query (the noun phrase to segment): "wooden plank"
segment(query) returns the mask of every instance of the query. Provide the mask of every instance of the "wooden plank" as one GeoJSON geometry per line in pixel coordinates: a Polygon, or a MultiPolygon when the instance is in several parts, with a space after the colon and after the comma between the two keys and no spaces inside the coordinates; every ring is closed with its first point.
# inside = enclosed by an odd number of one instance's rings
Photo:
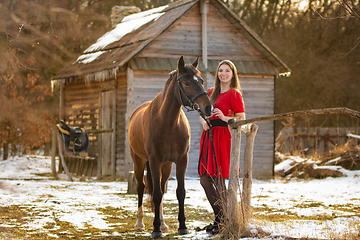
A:
{"type": "Polygon", "coordinates": [[[268,78],[252,78],[254,79],[248,78],[239,78],[241,85],[241,86],[256,85],[266,85],[273,86],[274,84],[274,79],[268,78]]]}
{"type": "Polygon", "coordinates": [[[71,106],[75,105],[75,108],[77,105],[79,109],[80,107],[86,105],[84,106],[88,106],[92,107],[89,105],[96,104],[96,106],[99,106],[97,102],[98,100],[98,96],[95,98],[82,99],[74,100],[68,100],[66,99],[65,105],[67,106],[71,106]]]}
{"type": "Polygon", "coordinates": [[[57,177],[56,166],[56,161],[57,143],[57,131],[58,131],[56,126],[55,124],[52,128],[52,141],[51,158],[51,166],[52,176],[56,178],[57,177]]]}
{"type": "Polygon", "coordinates": [[[111,171],[111,175],[114,176],[116,175],[116,141],[117,141],[116,137],[117,123],[116,125],[117,119],[117,94],[116,89],[113,89],[112,92],[112,99],[110,99],[112,106],[110,106],[112,112],[111,113],[111,118],[112,116],[111,123],[111,127],[113,131],[111,138],[111,163],[112,167],[111,171]]]}
{"type": "Polygon", "coordinates": [[[134,81],[134,88],[138,88],[139,90],[139,88],[152,89],[161,89],[165,86],[164,82],[158,82],[152,81],[154,82],[140,81],[134,81]]]}
{"type": "Polygon", "coordinates": [[[60,91],[59,95],[60,99],[59,114],[59,120],[61,120],[65,119],[65,114],[64,110],[65,105],[64,92],[64,86],[63,82],[60,82],[60,88],[59,86],[60,91]]]}
{"type": "Polygon", "coordinates": [[[130,119],[131,116],[135,108],[134,103],[134,89],[133,85],[134,79],[134,73],[129,67],[127,70],[127,89],[128,97],[126,110],[125,119],[126,124],[125,133],[126,138],[125,143],[125,161],[124,174],[124,178],[127,179],[127,175],[129,171],[133,169],[132,159],[130,155],[130,148],[128,136],[128,130],[130,119]]]}
{"type": "Polygon", "coordinates": [[[63,156],[64,149],[62,137],[59,131],[56,131],[57,135],[58,148],[59,152],[60,159],[62,166],[70,181],[73,181],[72,177],[65,162],[64,155],[63,156]]]}

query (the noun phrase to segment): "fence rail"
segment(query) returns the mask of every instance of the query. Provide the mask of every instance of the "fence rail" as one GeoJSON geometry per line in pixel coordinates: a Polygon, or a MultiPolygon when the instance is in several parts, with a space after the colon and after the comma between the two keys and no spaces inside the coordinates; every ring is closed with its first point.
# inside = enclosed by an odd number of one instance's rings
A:
{"type": "Polygon", "coordinates": [[[282,129],[279,134],[276,140],[275,145],[276,151],[284,153],[294,154],[294,153],[298,154],[311,155],[315,154],[322,155],[326,155],[337,146],[341,146],[347,143],[358,145],[360,141],[359,139],[349,137],[348,134],[351,133],[356,134],[360,133],[360,128],[322,128],[318,127],[310,128],[298,128],[294,127],[290,128],[288,127],[282,129]]]}

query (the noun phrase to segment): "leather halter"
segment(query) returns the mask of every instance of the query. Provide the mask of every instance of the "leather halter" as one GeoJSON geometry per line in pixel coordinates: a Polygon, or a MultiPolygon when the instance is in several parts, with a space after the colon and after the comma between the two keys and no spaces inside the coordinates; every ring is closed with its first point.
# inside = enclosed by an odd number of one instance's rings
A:
{"type": "Polygon", "coordinates": [[[201,92],[196,95],[191,99],[190,98],[184,89],[181,83],[180,84],[180,79],[186,75],[188,75],[188,73],[185,73],[179,76],[178,72],[177,71],[177,76],[178,88],[179,98],[181,103],[185,108],[188,111],[192,111],[196,110],[197,111],[201,114],[202,113],[200,108],[198,104],[194,102],[197,98],[204,94],[208,94],[207,93],[206,91],[201,92]],[[181,95],[181,91],[184,94],[188,102],[189,102],[190,106],[188,106],[184,105],[181,95]],[[195,110],[195,106],[197,106],[197,107],[195,110]],[[191,108],[188,108],[189,107],[191,108]]]}

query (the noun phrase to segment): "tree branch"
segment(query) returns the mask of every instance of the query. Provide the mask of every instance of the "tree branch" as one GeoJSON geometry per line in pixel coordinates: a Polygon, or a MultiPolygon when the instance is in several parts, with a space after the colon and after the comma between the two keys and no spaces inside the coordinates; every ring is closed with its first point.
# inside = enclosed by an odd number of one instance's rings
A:
{"type": "Polygon", "coordinates": [[[270,121],[284,119],[291,117],[307,116],[325,114],[345,114],[356,118],[360,118],[360,112],[344,107],[340,107],[338,108],[331,108],[319,109],[305,110],[286,113],[278,114],[250,119],[244,120],[240,120],[230,119],[228,123],[230,128],[236,128],[242,125],[249,124],[247,123],[252,123],[270,121]]]}
{"type": "Polygon", "coordinates": [[[11,13],[10,16],[12,19],[14,21],[23,27],[24,27],[35,33],[37,35],[47,40],[54,45],[70,58],[74,58],[75,55],[66,49],[66,47],[61,44],[56,40],[53,38],[48,34],[42,32],[35,27],[16,16],[15,14],[11,13]]]}

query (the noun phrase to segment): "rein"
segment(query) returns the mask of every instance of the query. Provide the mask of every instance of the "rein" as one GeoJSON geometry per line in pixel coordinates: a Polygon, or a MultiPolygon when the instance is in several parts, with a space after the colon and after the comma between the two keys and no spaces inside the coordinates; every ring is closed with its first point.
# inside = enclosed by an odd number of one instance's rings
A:
{"type": "Polygon", "coordinates": [[[206,138],[207,142],[206,147],[207,145],[205,158],[206,160],[206,165],[204,166],[205,170],[207,170],[208,160],[208,154],[209,146],[209,142],[211,142],[212,151],[214,156],[215,173],[215,177],[218,173],[218,170],[216,157],[214,145],[212,135],[212,128],[210,122],[206,119],[204,114],[199,112],[200,116],[205,120],[209,127],[209,128],[205,133],[203,137],[203,142],[202,140],[203,145],[199,148],[201,149],[199,159],[198,168],[198,172],[199,176],[204,176],[206,173],[200,174],[200,166],[203,150],[205,140],[206,138]]]}
{"type": "Polygon", "coordinates": [[[198,104],[194,102],[197,98],[204,94],[208,94],[207,93],[206,91],[201,92],[196,95],[191,99],[190,98],[184,89],[181,83],[180,84],[180,79],[184,76],[189,74],[187,73],[183,74],[179,76],[177,72],[178,91],[179,95],[179,96],[181,103],[188,112],[190,111],[194,111],[195,110],[199,112],[199,115],[201,111],[199,106],[198,104]],[[184,105],[181,95],[181,91],[185,96],[190,105],[190,108],[187,107],[189,106],[184,105]],[[196,105],[196,109],[195,107],[196,105]]]}

